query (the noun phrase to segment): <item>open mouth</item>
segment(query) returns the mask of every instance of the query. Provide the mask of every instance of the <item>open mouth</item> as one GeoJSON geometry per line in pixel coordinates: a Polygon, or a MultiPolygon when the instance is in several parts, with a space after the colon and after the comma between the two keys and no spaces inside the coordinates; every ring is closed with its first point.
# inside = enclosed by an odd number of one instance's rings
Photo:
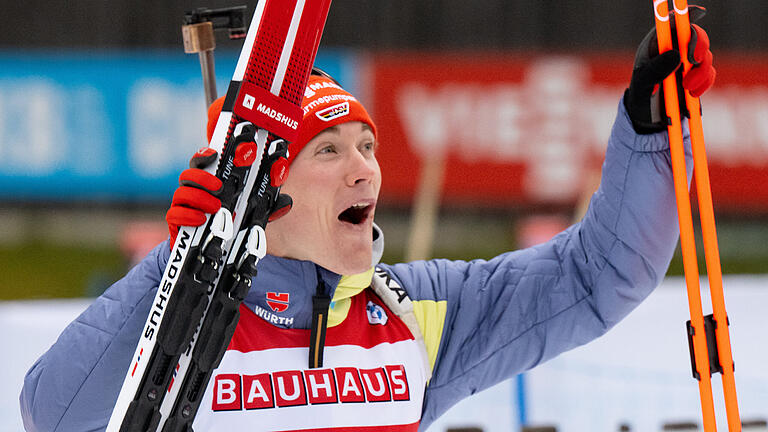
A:
{"type": "Polygon", "coordinates": [[[370,215],[373,209],[373,205],[366,203],[359,203],[351,206],[342,212],[338,217],[340,221],[349,223],[355,225],[359,225],[366,221],[370,215]]]}

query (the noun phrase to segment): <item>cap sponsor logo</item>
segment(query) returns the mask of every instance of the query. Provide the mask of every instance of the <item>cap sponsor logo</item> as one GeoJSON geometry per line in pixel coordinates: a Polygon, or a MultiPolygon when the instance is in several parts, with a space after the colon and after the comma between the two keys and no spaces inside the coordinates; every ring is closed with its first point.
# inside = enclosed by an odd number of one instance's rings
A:
{"type": "Polygon", "coordinates": [[[328,88],[332,88],[340,90],[343,90],[340,86],[332,82],[328,81],[321,81],[323,82],[312,83],[308,85],[308,88],[313,91],[318,91],[322,89],[328,88]]]}
{"type": "Polygon", "coordinates": [[[353,96],[346,94],[333,94],[329,95],[321,96],[315,99],[304,105],[302,109],[304,115],[306,115],[313,110],[319,106],[330,103],[334,101],[357,101],[353,96]]]}
{"type": "Polygon", "coordinates": [[[245,410],[305,405],[371,402],[393,402],[410,400],[409,386],[404,365],[400,364],[368,369],[360,369],[353,367],[339,367],[331,369],[290,370],[254,375],[220,374],[214,377],[212,409],[218,411],[245,410]]]}
{"type": "Polygon", "coordinates": [[[337,118],[348,115],[350,111],[349,102],[343,102],[316,112],[316,116],[321,120],[327,122],[331,121],[337,118]]]}
{"type": "Polygon", "coordinates": [[[322,89],[327,88],[333,88],[344,91],[340,86],[336,84],[331,82],[323,81],[324,82],[313,83],[309,84],[305,89],[305,93],[304,94],[305,98],[310,98],[315,96],[316,92],[322,89]]]}

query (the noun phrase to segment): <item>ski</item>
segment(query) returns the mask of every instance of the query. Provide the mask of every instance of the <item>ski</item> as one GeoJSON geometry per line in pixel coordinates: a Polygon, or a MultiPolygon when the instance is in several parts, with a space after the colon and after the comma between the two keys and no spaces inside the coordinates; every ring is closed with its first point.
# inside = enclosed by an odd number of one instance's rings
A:
{"type": "Polygon", "coordinates": [[[217,153],[217,162],[206,169],[222,180],[223,186],[219,194],[223,207],[199,227],[181,227],[172,250],[108,425],[107,431],[189,431],[211,374],[223,356],[237,324],[239,307],[248,290],[258,262],[266,253],[265,227],[271,215],[289,208],[291,200],[278,192],[288,170],[287,156],[288,144],[297,137],[302,114],[300,106],[330,5],[330,0],[261,0],[257,5],[210,144],[217,153]]]}
{"type": "Polygon", "coordinates": [[[688,47],[691,37],[690,16],[687,0],[653,0],[659,53],[674,49],[679,50],[684,69],[666,78],[663,83],[666,113],[669,117],[668,131],[680,230],[680,238],[691,319],[686,324],[693,375],[698,382],[705,432],[717,431],[711,383],[711,373],[721,372],[729,431],[742,431],[735,390],[734,371],[728,328],[729,323],[725,309],[721,270],[705,148],[699,97],[692,97],[688,90],[683,90],[685,103],[688,114],[702,234],[712,302],[713,314],[703,316],[691,206],[685,162],[681,116],[679,108],[677,82],[682,79],[682,73],[690,70],[692,66],[688,54],[688,47]]]}

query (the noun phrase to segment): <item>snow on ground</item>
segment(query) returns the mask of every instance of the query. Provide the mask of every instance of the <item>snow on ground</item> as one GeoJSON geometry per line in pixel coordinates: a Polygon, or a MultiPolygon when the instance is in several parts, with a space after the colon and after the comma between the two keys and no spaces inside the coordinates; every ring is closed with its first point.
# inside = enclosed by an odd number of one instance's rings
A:
{"type": "MultiPolygon", "coordinates": [[[[557,424],[559,432],[616,431],[620,422],[628,422],[635,431],[660,431],[663,421],[700,421],[698,387],[691,375],[684,323],[689,317],[684,281],[679,278],[670,278],[632,314],[602,338],[558,357],[526,374],[525,415],[530,424],[557,424]]],[[[0,302],[0,343],[4,353],[0,370],[0,432],[16,432],[22,429],[17,399],[25,372],[56,339],[59,332],[86,307],[90,299],[0,302]]],[[[768,369],[763,364],[768,355],[768,324],[764,319],[768,305],[768,276],[732,276],[725,279],[726,303],[731,323],[730,331],[735,362],[739,406],[743,419],[768,418],[768,369]]],[[[449,427],[480,426],[487,432],[508,432],[518,429],[520,414],[514,381],[506,381],[459,403],[429,428],[429,432],[440,432],[449,427]]],[[[719,425],[725,426],[720,375],[713,375],[713,386],[719,425]]],[[[708,290],[702,289],[704,311],[710,311],[708,290]]]]}

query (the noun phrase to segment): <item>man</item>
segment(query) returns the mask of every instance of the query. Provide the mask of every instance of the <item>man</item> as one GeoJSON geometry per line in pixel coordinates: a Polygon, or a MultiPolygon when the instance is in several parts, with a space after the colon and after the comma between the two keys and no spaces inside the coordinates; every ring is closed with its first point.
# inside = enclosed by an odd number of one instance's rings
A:
{"type": "MultiPolygon", "coordinates": [[[[655,55],[652,36],[640,44],[630,85],[620,105],[608,146],[600,185],[583,220],[542,245],[501,255],[489,261],[423,261],[392,265],[379,264],[384,237],[373,221],[382,174],[376,161],[376,126],[362,105],[329,77],[312,76],[303,102],[304,116],[299,139],[290,146],[290,172],[282,188],[295,202],[290,212],[267,226],[268,254],[259,264],[259,273],[241,309],[241,318],[230,346],[208,386],[195,423],[195,430],[332,430],[421,431],[457,401],[601,335],[631,311],[662,281],[677,241],[675,201],[663,113],[651,101],[655,87],[681,64],[677,52],[655,55]],[[331,297],[327,334],[312,368],[307,366],[314,294],[331,297]],[[382,300],[391,291],[408,294],[393,300],[382,300]],[[335,116],[322,116],[333,107],[342,109],[335,116]]],[[[58,341],[30,369],[20,398],[24,425],[30,431],[70,431],[101,430],[105,428],[169,254],[169,243],[165,242],[107,291],[63,332],[58,341]]],[[[220,205],[213,192],[221,183],[200,169],[190,168],[181,177],[196,180],[178,189],[167,217],[172,243],[180,225],[198,225],[220,205]]],[[[693,25],[697,37],[690,50],[699,64],[686,75],[682,84],[698,96],[710,87],[715,77],[708,40],[702,29],[693,25]]],[[[212,154],[203,150],[192,159],[195,166],[204,166],[212,154]]]]}

